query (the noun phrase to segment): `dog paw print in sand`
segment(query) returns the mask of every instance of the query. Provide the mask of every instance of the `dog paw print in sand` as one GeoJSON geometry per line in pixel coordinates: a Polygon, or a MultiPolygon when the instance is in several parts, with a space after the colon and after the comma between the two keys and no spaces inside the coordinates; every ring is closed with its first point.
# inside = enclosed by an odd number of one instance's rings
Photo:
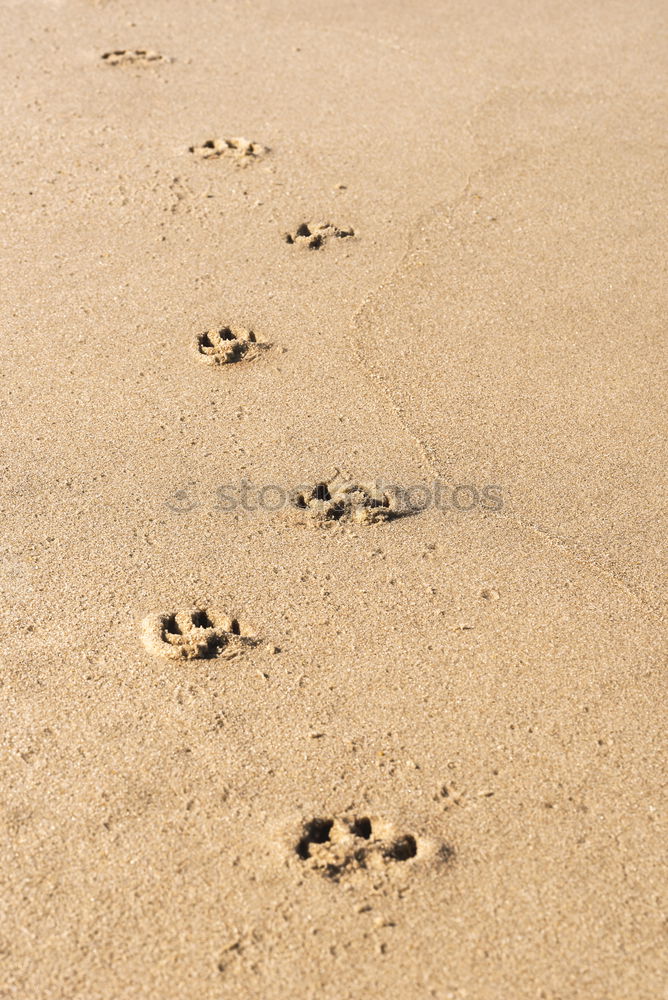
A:
{"type": "Polygon", "coordinates": [[[312,223],[304,222],[296,228],[294,232],[288,232],[283,235],[286,243],[299,247],[316,250],[321,248],[332,239],[346,239],[354,237],[355,233],[352,227],[342,228],[327,222],[312,223]]]}
{"type": "Polygon", "coordinates": [[[269,345],[258,343],[254,332],[249,329],[238,327],[225,326],[220,328],[206,331],[196,336],[193,347],[201,362],[216,366],[254,360],[260,352],[267,349],[269,345]]]}
{"type": "Polygon", "coordinates": [[[371,524],[389,520],[400,515],[394,497],[376,484],[362,484],[338,475],[333,480],[320,482],[305,490],[298,490],[291,495],[292,508],[302,512],[316,522],[346,522],[356,524],[371,524]]]}
{"type": "Polygon", "coordinates": [[[123,65],[129,65],[141,67],[154,65],[169,62],[169,59],[156,52],[146,49],[136,49],[134,50],[117,50],[106,52],[100,57],[105,64],[112,66],[123,65]]]}
{"type": "Polygon", "coordinates": [[[269,148],[241,137],[235,138],[210,139],[201,144],[189,147],[189,152],[201,160],[211,160],[223,158],[230,159],[241,165],[247,165],[264,157],[269,152],[269,148]]]}
{"type": "Polygon", "coordinates": [[[434,860],[446,861],[453,855],[452,849],[429,839],[416,837],[411,832],[398,832],[392,824],[367,817],[344,817],[340,818],[314,818],[304,823],[294,849],[299,860],[311,870],[333,880],[338,880],[346,875],[362,871],[379,873],[405,863],[413,864],[417,861],[434,860]]]}
{"type": "Polygon", "coordinates": [[[185,611],[152,614],[142,622],[142,638],[148,652],[172,659],[208,659],[220,657],[231,658],[238,655],[247,648],[256,644],[252,638],[242,635],[238,621],[226,615],[210,612],[203,608],[194,607],[185,611]]]}

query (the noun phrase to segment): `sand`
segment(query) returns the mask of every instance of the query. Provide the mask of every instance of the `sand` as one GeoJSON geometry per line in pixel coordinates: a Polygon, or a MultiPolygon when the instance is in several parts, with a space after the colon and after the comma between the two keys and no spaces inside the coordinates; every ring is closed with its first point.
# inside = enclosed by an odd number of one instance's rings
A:
{"type": "Polygon", "coordinates": [[[665,475],[666,17],[661,3],[380,2],[11,0],[3,4],[2,350],[2,539],[0,546],[2,765],[0,996],[5,1000],[323,1000],[654,1000],[665,995],[665,758],[666,556],[665,475]]]}

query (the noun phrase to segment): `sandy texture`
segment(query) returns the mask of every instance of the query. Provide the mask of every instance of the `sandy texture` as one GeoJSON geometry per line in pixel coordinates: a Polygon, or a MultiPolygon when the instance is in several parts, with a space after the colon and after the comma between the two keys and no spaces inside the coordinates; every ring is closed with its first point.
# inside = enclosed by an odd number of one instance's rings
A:
{"type": "Polygon", "coordinates": [[[0,996],[5,1000],[506,1000],[658,1000],[666,986],[665,820],[666,308],[665,9],[657,0],[621,3],[260,1],[9,0],[3,4],[2,339],[2,540],[0,544],[1,847],[0,996]],[[402,517],[387,516],[371,499],[395,494],[412,488],[402,517]],[[332,500],[314,490],[346,469],[347,485],[332,500]],[[292,495],[307,497],[299,518],[286,509],[292,495]]]}

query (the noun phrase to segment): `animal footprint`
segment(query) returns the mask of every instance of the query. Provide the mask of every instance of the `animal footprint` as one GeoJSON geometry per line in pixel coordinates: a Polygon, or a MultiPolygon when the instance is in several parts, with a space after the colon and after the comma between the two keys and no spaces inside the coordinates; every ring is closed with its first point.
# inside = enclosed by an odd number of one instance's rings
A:
{"type": "Polygon", "coordinates": [[[253,330],[226,326],[219,329],[206,331],[195,338],[194,347],[201,361],[211,365],[221,365],[233,363],[243,360],[249,361],[255,359],[261,350],[266,349],[268,345],[258,344],[253,330]]]}
{"type": "Polygon", "coordinates": [[[102,61],[109,65],[128,65],[145,66],[169,62],[170,60],[156,52],[150,50],[139,49],[135,50],[115,50],[104,53],[101,57],[102,61]]]}
{"type": "Polygon", "coordinates": [[[320,482],[307,490],[293,494],[291,501],[294,507],[305,512],[313,519],[320,522],[341,521],[359,524],[369,524],[387,520],[399,514],[394,499],[375,484],[363,485],[337,477],[327,482],[320,482]]]}
{"type": "Polygon", "coordinates": [[[319,223],[310,223],[304,222],[292,233],[284,233],[284,239],[286,243],[308,249],[321,249],[330,238],[349,238],[355,235],[352,227],[340,228],[330,223],[323,222],[319,223]]]}
{"type": "Polygon", "coordinates": [[[390,824],[364,817],[344,817],[340,818],[316,818],[306,822],[302,826],[300,838],[294,848],[299,859],[311,869],[333,880],[338,880],[345,874],[361,871],[383,871],[393,864],[438,856],[444,860],[452,854],[452,850],[444,845],[438,847],[430,841],[418,839],[410,833],[398,834],[390,824]]]}
{"type": "Polygon", "coordinates": [[[204,608],[195,607],[188,610],[148,616],[142,623],[142,640],[150,653],[173,659],[204,659],[220,657],[231,658],[242,652],[244,648],[255,644],[253,639],[241,635],[238,621],[226,615],[211,614],[204,608]]]}
{"type": "Polygon", "coordinates": [[[208,140],[201,145],[188,147],[190,152],[201,159],[207,160],[225,157],[232,159],[243,166],[261,158],[269,152],[268,148],[254,142],[249,141],[243,138],[231,138],[229,139],[214,139],[208,140]]]}

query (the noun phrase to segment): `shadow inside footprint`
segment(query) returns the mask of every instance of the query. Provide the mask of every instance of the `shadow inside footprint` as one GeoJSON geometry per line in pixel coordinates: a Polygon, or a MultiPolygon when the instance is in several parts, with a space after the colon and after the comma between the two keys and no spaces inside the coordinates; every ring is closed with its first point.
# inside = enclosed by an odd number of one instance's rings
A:
{"type": "Polygon", "coordinates": [[[224,157],[244,165],[257,160],[269,153],[269,148],[241,137],[236,138],[222,138],[210,139],[199,145],[189,146],[189,152],[198,158],[206,160],[217,159],[224,157]]]}
{"type": "Polygon", "coordinates": [[[147,617],[142,624],[142,640],[150,653],[173,659],[208,659],[222,656],[229,658],[256,644],[254,639],[242,635],[238,620],[227,615],[210,613],[204,608],[196,607],[185,611],[174,611],[147,617]]]}
{"type": "Polygon", "coordinates": [[[344,478],[337,474],[332,480],[319,482],[307,490],[298,490],[291,495],[291,503],[293,507],[304,512],[316,522],[345,522],[357,524],[372,524],[403,516],[414,511],[401,511],[393,493],[384,489],[375,483],[363,484],[344,478]]]}
{"type": "Polygon", "coordinates": [[[109,65],[115,66],[120,65],[132,65],[140,67],[169,62],[170,60],[156,52],[145,49],[138,49],[134,50],[115,50],[104,53],[101,57],[102,61],[109,65]]]}
{"type": "Polygon", "coordinates": [[[304,834],[296,846],[296,852],[303,861],[310,857],[312,844],[321,844],[326,843],[329,839],[333,824],[333,820],[316,818],[305,824],[304,834]]]}
{"type": "Polygon", "coordinates": [[[304,222],[297,227],[294,232],[288,232],[284,234],[284,242],[304,248],[317,250],[324,246],[329,239],[340,239],[353,237],[355,233],[351,227],[341,228],[327,222],[313,223],[304,222]]]}
{"type": "Polygon", "coordinates": [[[211,365],[220,365],[229,364],[241,361],[250,361],[256,358],[261,351],[268,349],[269,345],[258,343],[254,331],[238,327],[225,326],[218,329],[212,329],[196,336],[193,346],[201,361],[211,365]]]}
{"type": "MultiPolygon", "coordinates": [[[[359,817],[328,818],[318,817],[305,822],[295,849],[298,858],[310,868],[335,881],[339,880],[344,874],[367,870],[382,871],[395,862],[404,863],[418,857],[419,847],[417,839],[411,834],[395,835],[388,824],[378,823],[367,816],[359,817]]],[[[440,851],[431,850],[431,855],[445,861],[452,855],[451,849],[447,847],[447,857],[441,846],[440,851]]]]}

